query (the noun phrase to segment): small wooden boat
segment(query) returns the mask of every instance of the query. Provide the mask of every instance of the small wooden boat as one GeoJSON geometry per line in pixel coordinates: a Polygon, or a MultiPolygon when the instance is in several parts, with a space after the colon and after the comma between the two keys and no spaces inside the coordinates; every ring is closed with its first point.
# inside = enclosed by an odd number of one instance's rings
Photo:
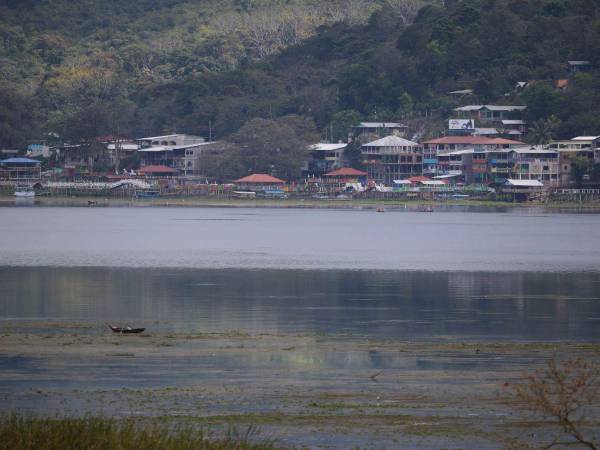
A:
{"type": "Polygon", "coordinates": [[[381,213],[385,212],[385,209],[380,207],[381,208],[377,208],[376,211],[376,212],[381,213]]]}
{"type": "Polygon", "coordinates": [[[133,328],[128,326],[124,327],[116,327],[109,324],[107,324],[112,331],[116,333],[132,334],[136,334],[141,333],[146,330],[144,329],[146,328],[133,328]]]}

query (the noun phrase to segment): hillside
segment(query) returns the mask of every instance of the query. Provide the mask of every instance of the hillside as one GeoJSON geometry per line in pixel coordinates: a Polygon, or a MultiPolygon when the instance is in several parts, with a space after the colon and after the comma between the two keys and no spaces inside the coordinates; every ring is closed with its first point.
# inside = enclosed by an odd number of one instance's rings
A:
{"type": "Polygon", "coordinates": [[[208,135],[210,122],[214,137],[230,135],[253,117],[273,118],[293,114],[309,117],[331,138],[342,138],[347,125],[362,118],[421,120],[425,116],[437,123],[459,103],[514,102],[528,104],[527,120],[543,124],[550,116],[556,136],[596,133],[600,130],[600,24],[598,0],[470,0],[423,7],[412,24],[408,24],[418,2],[340,0],[336,2],[257,0],[220,2],[212,1],[157,0],[101,2],[90,0],[78,2],[75,8],[65,0],[2,1],[0,12],[3,43],[0,53],[0,146],[18,146],[51,130],[70,140],[108,134],[138,135],[174,131],[208,135]],[[592,66],[586,73],[569,74],[567,60],[588,60],[592,66]],[[458,99],[446,94],[456,89],[474,89],[473,97],[458,99]],[[554,89],[555,80],[570,78],[567,90],[554,89]],[[522,91],[514,90],[518,81],[535,81],[522,91]]]}

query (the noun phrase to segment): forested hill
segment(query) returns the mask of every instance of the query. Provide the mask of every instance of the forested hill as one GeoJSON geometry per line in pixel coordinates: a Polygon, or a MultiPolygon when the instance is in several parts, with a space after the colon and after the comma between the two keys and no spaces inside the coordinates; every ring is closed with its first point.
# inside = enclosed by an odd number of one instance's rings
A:
{"type": "Polygon", "coordinates": [[[51,131],[71,140],[109,134],[139,135],[173,131],[207,135],[210,122],[215,137],[230,135],[252,117],[277,117],[293,114],[307,116],[336,139],[343,136],[345,126],[359,119],[411,119],[445,117],[458,102],[523,102],[529,106],[527,120],[552,123],[558,137],[600,132],[600,0],[471,0],[424,5],[411,25],[418,0],[339,0],[330,2],[282,0],[145,0],[131,1],[0,0],[0,146],[17,146],[51,131]],[[587,72],[573,75],[568,72],[567,60],[587,60],[592,64],[587,72]],[[473,88],[476,96],[456,100],[448,91],[473,88]],[[567,90],[556,90],[554,81],[570,78],[567,90]],[[523,91],[514,90],[518,81],[534,81],[523,91]]]}

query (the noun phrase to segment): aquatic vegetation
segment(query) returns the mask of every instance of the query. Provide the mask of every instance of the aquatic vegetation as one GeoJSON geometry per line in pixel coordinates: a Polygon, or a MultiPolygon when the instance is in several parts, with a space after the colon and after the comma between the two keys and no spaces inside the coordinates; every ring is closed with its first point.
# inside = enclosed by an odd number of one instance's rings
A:
{"type": "Polygon", "coordinates": [[[230,428],[224,436],[214,436],[204,428],[181,427],[169,428],[158,425],[141,424],[130,420],[118,420],[99,418],[70,419],[66,418],[55,419],[39,418],[30,418],[17,415],[0,416],[0,450],[17,450],[34,449],[39,450],[60,448],[64,450],[78,449],[113,450],[143,449],[150,450],[166,449],[173,450],[230,450],[251,450],[256,449],[273,450],[282,448],[268,441],[257,439],[257,429],[251,426],[242,431],[230,428]]]}

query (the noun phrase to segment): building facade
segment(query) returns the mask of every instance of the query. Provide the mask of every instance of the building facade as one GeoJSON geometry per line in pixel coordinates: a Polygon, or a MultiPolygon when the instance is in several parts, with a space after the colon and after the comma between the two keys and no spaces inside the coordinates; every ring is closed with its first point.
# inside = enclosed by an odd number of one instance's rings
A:
{"type": "Polygon", "coordinates": [[[567,187],[575,183],[575,174],[572,167],[572,162],[575,157],[580,157],[588,159],[590,167],[596,160],[596,156],[600,156],[600,152],[597,150],[600,146],[600,136],[579,136],[569,140],[552,141],[547,147],[559,153],[560,173],[560,185],[567,187]]]}
{"type": "Polygon", "coordinates": [[[419,144],[397,136],[388,136],[384,138],[362,145],[361,151],[364,165],[368,174],[368,178],[374,182],[392,186],[394,180],[398,180],[408,178],[422,174],[423,166],[423,159],[422,148],[419,144]]]}
{"type": "Polygon", "coordinates": [[[136,139],[139,145],[140,163],[141,167],[153,165],[161,165],[179,170],[184,175],[201,175],[201,159],[202,153],[206,146],[214,144],[205,141],[202,137],[184,134],[174,134],[170,135],[159,136],[136,139]]]}
{"type": "Polygon", "coordinates": [[[303,169],[303,175],[306,177],[320,177],[327,173],[344,166],[344,152],[348,144],[342,143],[319,143],[309,146],[310,158],[303,169]]]}
{"type": "Polygon", "coordinates": [[[480,136],[445,136],[440,138],[430,140],[423,142],[423,174],[431,176],[444,175],[448,173],[448,170],[458,170],[456,169],[448,169],[448,164],[439,164],[440,156],[443,155],[442,158],[443,163],[449,162],[451,156],[455,159],[460,158],[463,164],[470,164],[473,171],[473,180],[469,180],[469,174],[465,178],[465,182],[482,182],[485,177],[481,175],[487,173],[488,160],[486,152],[497,150],[504,150],[525,145],[524,143],[519,141],[501,138],[492,138],[480,136]]]}

